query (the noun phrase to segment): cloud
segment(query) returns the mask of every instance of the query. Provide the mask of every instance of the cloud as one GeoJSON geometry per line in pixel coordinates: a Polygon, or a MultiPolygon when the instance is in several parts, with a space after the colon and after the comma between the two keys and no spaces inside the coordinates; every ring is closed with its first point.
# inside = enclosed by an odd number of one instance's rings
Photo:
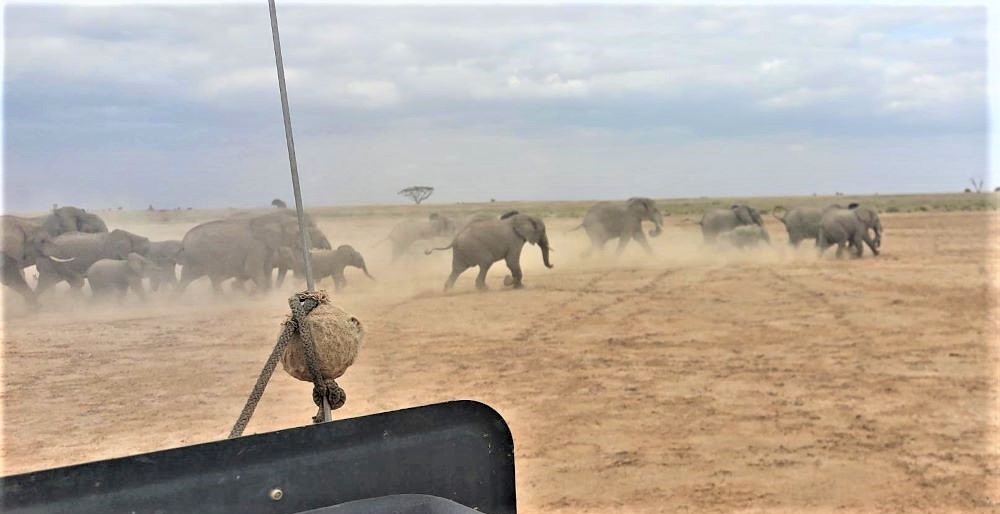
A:
{"type": "MultiPolygon", "coordinates": [[[[594,168],[610,175],[628,169],[624,163],[661,162],[665,169],[698,169],[698,152],[669,154],[692,162],[669,164],[658,151],[668,144],[719,142],[719,148],[775,139],[773,149],[797,148],[803,159],[817,156],[823,141],[942,141],[941,152],[977,148],[986,132],[986,14],[982,8],[556,6],[516,7],[368,7],[306,5],[282,7],[279,12],[289,94],[297,137],[319,162],[343,162],[334,149],[379,148],[394,151],[402,163],[386,163],[385,180],[404,180],[413,174],[452,180],[456,191],[483,185],[484,180],[447,175],[453,165],[527,177],[545,165],[558,167],[545,173],[572,175],[581,163],[530,143],[555,140],[566,152],[602,146],[594,168]],[[511,156],[490,152],[489,140],[503,141],[511,156]],[[443,164],[424,151],[464,157],[443,164]],[[419,135],[428,144],[385,143],[419,135]]],[[[204,7],[9,7],[7,11],[5,89],[8,184],[34,188],[26,177],[73,162],[88,163],[88,177],[121,188],[121,174],[195,174],[228,166],[238,170],[281,165],[283,142],[267,10],[245,5],[204,7]],[[151,164],[133,172],[115,157],[121,150],[139,158],[148,151],[151,164]],[[277,156],[269,160],[239,147],[272,148],[277,156]]],[[[239,204],[248,191],[205,196],[205,200],[239,204]]],[[[397,201],[352,183],[361,201],[397,201]]],[[[883,161],[876,146],[865,146],[873,162],[883,161]]],[[[760,175],[734,181],[749,188],[760,175]]],[[[733,167],[753,158],[747,149],[733,167]]]]}

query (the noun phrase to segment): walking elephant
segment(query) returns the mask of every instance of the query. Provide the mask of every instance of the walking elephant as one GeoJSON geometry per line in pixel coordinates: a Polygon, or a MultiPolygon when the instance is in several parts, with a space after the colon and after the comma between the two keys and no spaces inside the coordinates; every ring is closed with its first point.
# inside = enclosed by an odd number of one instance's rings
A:
{"type": "MultiPolygon", "coordinates": [[[[451,236],[455,233],[457,225],[453,218],[433,213],[425,220],[410,220],[399,223],[393,228],[387,238],[392,244],[392,257],[394,261],[404,254],[415,241],[451,236]]],[[[468,220],[469,223],[476,220],[468,220]]]]}
{"type": "Polygon", "coordinates": [[[834,204],[824,208],[810,207],[799,207],[786,211],[782,216],[780,208],[772,210],[772,216],[781,222],[785,226],[789,239],[789,244],[796,247],[804,240],[817,238],[823,214],[832,209],[842,209],[842,205],[834,204]]]}
{"type": "Polygon", "coordinates": [[[58,250],[51,242],[54,237],[70,232],[99,233],[106,233],[108,229],[104,221],[98,216],[75,207],[60,207],[46,215],[32,218],[9,215],[2,215],[2,247],[0,247],[0,279],[4,285],[12,288],[31,304],[36,303],[36,296],[27,283],[24,276],[24,268],[34,265],[37,259],[43,257],[59,258],[58,250]]]}
{"type": "Polygon", "coordinates": [[[817,236],[816,246],[821,256],[829,247],[835,244],[838,246],[836,256],[841,258],[846,246],[851,245],[855,257],[861,257],[863,253],[863,243],[867,244],[875,256],[879,255],[883,230],[878,213],[874,208],[853,204],[849,209],[830,209],[824,213],[817,236]],[[873,230],[875,235],[873,239],[868,230],[873,230]]]}
{"type": "MultiPolygon", "coordinates": [[[[310,250],[310,261],[314,279],[317,284],[325,277],[333,277],[335,291],[339,291],[347,286],[344,274],[345,268],[349,266],[360,269],[370,279],[375,280],[369,273],[362,254],[349,245],[342,245],[334,250],[310,250]]],[[[293,269],[296,278],[304,278],[304,267],[300,253],[294,253],[288,249],[283,249],[279,254],[279,259],[282,264],[293,269]]]]}
{"type": "MultiPolygon", "coordinates": [[[[719,234],[730,231],[739,226],[748,225],[756,225],[763,228],[765,223],[757,210],[747,205],[737,204],[727,209],[718,209],[707,211],[703,216],[700,222],[701,228],[705,242],[710,243],[715,241],[719,234]]],[[[769,244],[770,240],[765,228],[765,240],[769,244]]]]}
{"type": "MultiPolygon", "coordinates": [[[[279,266],[279,281],[283,279],[287,269],[280,266],[278,252],[282,247],[300,252],[301,245],[297,218],[294,212],[279,212],[235,217],[203,223],[189,230],[182,240],[181,264],[182,268],[177,292],[182,293],[193,280],[208,275],[216,292],[221,292],[221,282],[233,277],[241,281],[252,280],[258,290],[265,291],[271,289],[271,275],[274,268],[279,266]]],[[[313,248],[330,248],[329,241],[307,216],[307,227],[313,248]]]]}
{"type": "Polygon", "coordinates": [[[481,221],[470,225],[456,236],[448,247],[426,250],[428,255],[434,251],[451,249],[453,253],[451,273],[445,284],[446,291],[452,288],[459,275],[470,267],[479,266],[479,273],[476,280],[476,288],[482,290],[486,290],[485,277],[493,263],[503,259],[511,273],[510,285],[516,288],[522,287],[522,273],[519,261],[522,248],[526,242],[540,247],[544,265],[549,268],[553,267],[549,260],[550,247],[543,221],[537,217],[516,213],[508,213],[501,219],[481,221]]]}
{"type": "Polygon", "coordinates": [[[38,259],[36,263],[39,277],[36,294],[40,294],[62,281],[68,282],[73,290],[79,290],[83,285],[83,280],[89,267],[96,262],[102,259],[125,260],[131,252],[144,256],[148,253],[150,243],[148,238],[120,229],[105,233],[88,233],[74,232],[63,234],[52,239],[56,249],[56,255],[72,260],[66,261],[49,257],[38,259]]]}
{"type": "Polygon", "coordinates": [[[177,280],[176,271],[176,267],[180,262],[180,256],[183,249],[183,243],[179,240],[151,241],[147,257],[156,266],[156,270],[149,273],[150,285],[152,291],[158,291],[161,284],[176,286],[177,280]]]}
{"type": "Polygon", "coordinates": [[[570,231],[584,228],[591,242],[591,246],[584,255],[588,255],[595,250],[601,251],[609,239],[619,239],[617,250],[618,255],[622,252],[630,240],[634,240],[649,253],[653,253],[641,228],[643,220],[654,223],[654,228],[649,231],[649,236],[655,237],[662,233],[663,225],[663,216],[652,199],[633,197],[623,203],[603,202],[594,205],[587,211],[581,224],[570,231]]]}
{"type": "Polygon", "coordinates": [[[136,253],[130,253],[125,260],[101,259],[90,266],[86,272],[86,277],[95,298],[103,298],[115,293],[118,300],[122,301],[130,288],[141,300],[146,298],[142,281],[145,276],[153,276],[161,271],[153,261],[136,253]]]}

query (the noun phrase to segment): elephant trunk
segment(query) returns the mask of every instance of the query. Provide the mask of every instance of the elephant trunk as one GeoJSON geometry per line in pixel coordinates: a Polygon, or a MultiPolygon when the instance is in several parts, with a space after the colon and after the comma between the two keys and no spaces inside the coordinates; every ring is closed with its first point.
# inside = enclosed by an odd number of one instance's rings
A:
{"type": "Polygon", "coordinates": [[[655,211],[652,216],[651,219],[655,225],[653,230],[649,231],[649,236],[656,237],[662,233],[663,229],[663,216],[659,211],[655,211]]]}
{"type": "Polygon", "coordinates": [[[364,262],[362,262],[360,267],[366,276],[370,279],[374,281],[375,279],[369,272],[364,262]]]}
{"type": "Polygon", "coordinates": [[[544,265],[548,268],[553,268],[553,266],[550,262],[549,257],[550,249],[549,242],[547,236],[543,233],[542,237],[539,240],[539,245],[541,249],[543,260],[544,265]]]}

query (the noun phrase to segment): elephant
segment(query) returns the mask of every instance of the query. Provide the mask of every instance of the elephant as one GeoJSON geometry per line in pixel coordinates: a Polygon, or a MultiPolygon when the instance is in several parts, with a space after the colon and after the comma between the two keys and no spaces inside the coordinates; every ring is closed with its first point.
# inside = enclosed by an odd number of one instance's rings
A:
{"type": "Polygon", "coordinates": [[[116,229],[107,233],[87,233],[73,232],[60,235],[52,240],[58,249],[57,254],[64,258],[73,258],[66,263],[52,257],[37,260],[36,265],[39,275],[36,294],[40,294],[61,281],[67,281],[73,290],[80,291],[89,266],[102,259],[125,260],[131,252],[146,256],[150,247],[149,239],[121,229],[116,229]]]}
{"type": "Polygon", "coordinates": [[[519,261],[521,252],[525,243],[538,244],[541,250],[544,265],[549,268],[553,267],[549,260],[550,247],[543,221],[537,217],[518,213],[507,213],[503,219],[486,220],[469,225],[466,229],[457,234],[449,246],[427,250],[428,255],[435,251],[451,249],[453,253],[452,262],[452,270],[443,289],[450,290],[461,273],[472,266],[479,266],[479,273],[476,280],[476,287],[480,290],[486,290],[485,278],[488,271],[494,262],[504,259],[511,273],[509,284],[516,288],[522,287],[522,273],[519,261]]]}
{"type": "MultiPolygon", "coordinates": [[[[221,293],[221,284],[225,279],[236,278],[240,282],[251,279],[258,290],[265,291],[271,289],[271,273],[275,267],[279,267],[279,285],[288,269],[280,266],[278,252],[282,247],[300,251],[301,246],[298,221],[294,211],[281,210],[277,212],[233,217],[203,223],[189,230],[182,240],[183,248],[181,255],[182,270],[177,289],[178,294],[182,293],[192,281],[203,276],[208,276],[215,291],[221,293]]],[[[306,218],[311,241],[314,248],[329,249],[331,244],[312,221],[306,218]]]]}
{"type": "MultiPolygon", "coordinates": [[[[718,209],[707,211],[703,216],[700,222],[704,240],[708,243],[714,242],[719,234],[730,231],[739,226],[746,225],[756,225],[763,228],[764,224],[759,212],[752,207],[742,204],[734,204],[728,209],[718,209]]],[[[764,240],[769,243],[770,239],[765,228],[764,235],[764,240]]]]}
{"type": "Polygon", "coordinates": [[[855,257],[861,257],[863,253],[863,241],[872,251],[873,255],[878,256],[882,238],[883,228],[877,211],[873,208],[854,204],[847,209],[831,209],[825,212],[822,218],[816,242],[817,250],[821,256],[831,245],[838,245],[836,256],[841,257],[847,244],[852,247],[855,257]],[[868,230],[873,230],[875,235],[873,239],[868,230]]]}
{"type": "Polygon", "coordinates": [[[34,265],[38,258],[46,258],[59,259],[58,249],[52,242],[53,238],[67,232],[105,233],[109,230],[103,220],[98,216],[75,207],[61,207],[44,216],[30,218],[8,215],[2,215],[2,246],[0,252],[0,281],[20,294],[30,304],[36,304],[36,296],[27,283],[24,277],[24,268],[34,265]]]}
{"type": "Polygon", "coordinates": [[[824,208],[808,207],[798,207],[784,212],[784,215],[779,215],[779,209],[772,210],[772,216],[783,223],[788,233],[789,244],[796,247],[805,239],[816,239],[818,235],[820,224],[824,213],[832,209],[842,209],[843,207],[837,203],[824,208]]]}
{"type": "MultiPolygon", "coordinates": [[[[392,242],[392,261],[398,260],[415,241],[450,236],[456,233],[457,224],[451,217],[443,216],[436,213],[431,213],[426,220],[409,220],[397,224],[383,241],[388,240],[392,242]]],[[[466,225],[475,220],[470,220],[466,225]]]]}
{"type": "Polygon", "coordinates": [[[617,254],[621,254],[630,240],[634,240],[643,247],[647,253],[653,254],[642,230],[642,221],[647,220],[654,224],[654,228],[649,231],[649,236],[655,237],[662,233],[663,225],[663,216],[652,199],[634,197],[627,200],[624,204],[611,202],[601,202],[593,206],[587,211],[581,224],[570,231],[584,228],[591,242],[591,247],[584,255],[588,255],[595,250],[601,251],[608,240],[618,238],[617,254]]]}
{"type": "Polygon", "coordinates": [[[175,286],[177,282],[176,271],[176,267],[180,262],[180,256],[183,249],[183,243],[179,240],[166,240],[164,241],[155,241],[150,243],[150,248],[147,257],[155,264],[157,268],[156,272],[147,275],[150,279],[150,286],[152,291],[158,291],[161,284],[167,284],[171,286],[175,286]]]}
{"type": "Polygon", "coordinates": [[[117,292],[117,300],[122,301],[130,288],[141,299],[145,300],[146,296],[142,282],[144,277],[156,275],[162,271],[152,260],[135,253],[129,253],[125,260],[107,259],[101,259],[91,265],[86,272],[86,277],[95,298],[102,298],[117,292]]]}
{"type": "MultiPolygon", "coordinates": [[[[350,245],[342,245],[334,250],[310,250],[310,261],[314,279],[317,284],[324,278],[328,276],[333,277],[335,291],[339,291],[346,286],[346,280],[344,276],[344,270],[348,265],[360,269],[368,278],[374,280],[367,268],[363,256],[350,245]]],[[[279,253],[279,260],[284,266],[293,268],[295,276],[300,278],[304,277],[304,267],[300,253],[295,253],[284,247],[279,253]]]]}
{"type": "Polygon", "coordinates": [[[743,225],[737,227],[732,230],[718,234],[717,240],[728,244],[736,248],[742,249],[756,247],[762,242],[768,242],[768,235],[765,229],[756,225],[743,225]]]}

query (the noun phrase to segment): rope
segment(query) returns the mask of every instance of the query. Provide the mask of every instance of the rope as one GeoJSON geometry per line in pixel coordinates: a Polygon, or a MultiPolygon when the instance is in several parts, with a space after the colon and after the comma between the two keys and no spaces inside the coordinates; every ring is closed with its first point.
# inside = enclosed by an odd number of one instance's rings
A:
{"type": "Polygon", "coordinates": [[[296,334],[303,346],[307,366],[314,384],[312,396],[315,404],[319,407],[319,411],[313,419],[313,423],[328,421],[323,403],[325,399],[331,411],[342,407],[346,401],[346,394],[334,380],[324,378],[319,371],[319,362],[311,332],[303,329],[303,321],[313,309],[319,305],[321,293],[307,291],[296,294],[289,299],[291,315],[283,324],[283,328],[271,353],[259,375],[255,385],[230,433],[229,438],[239,437],[243,433],[253,414],[273,373],[273,372],[285,349],[296,334]]]}

